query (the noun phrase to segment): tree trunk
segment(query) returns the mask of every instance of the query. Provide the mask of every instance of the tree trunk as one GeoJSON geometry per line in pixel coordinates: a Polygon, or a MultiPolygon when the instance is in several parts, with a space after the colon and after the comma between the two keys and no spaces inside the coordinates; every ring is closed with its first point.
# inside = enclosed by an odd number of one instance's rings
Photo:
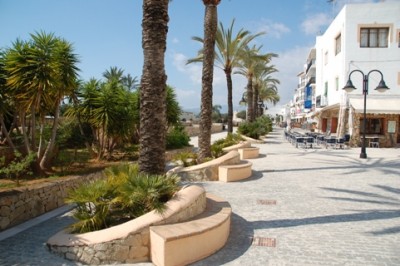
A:
{"type": "Polygon", "coordinates": [[[228,133],[232,133],[233,131],[233,112],[232,93],[232,82],[231,71],[230,69],[226,71],[227,86],[228,94],[228,116],[227,120],[228,127],[227,129],[228,133]]]}
{"type": "Polygon", "coordinates": [[[51,132],[51,136],[46,148],[46,149],[41,160],[40,161],[40,166],[42,170],[49,168],[51,158],[52,158],[53,153],[55,145],[56,138],[58,125],[60,109],[59,106],[61,101],[57,101],[55,109],[55,113],[51,132]]]}
{"type": "Polygon", "coordinates": [[[253,98],[253,109],[254,107],[253,116],[253,122],[259,115],[258,98],[258,88],[257,84],[254,85],[253,98]]]}
{"type": "Polygon", "coordinates": [[[218,20],[217,13],[217,7],[213,1],[203,1],[206,7],[205,11],[204,26],[204,33],[203,52],[204,56],[203,60],[202,77],[201,109],[199,129],[200,131],[198,140],[199,152],[198,160],[201,162],[206,158],[211,157],[211,138],[212,116],[212,102],[213,90],[212,86],[213,80],[213,71],[215,51],[215,40],[218,20]]]}
{"type": "Polygon", "coordinates": [[[20,116],[21,122],[21,128],[24,141],[25,149],[27,154],[32,152],[32,151],[29,139],[27,135],[26,125],[25,120],[26,122],[25,115],[27,113],[23,112],[22,112],[20,116]]]}
{"type": "Polygon", "coordinates": [[[139,166],[140,172],[151,174],[161,174],[165,173],[165,159],[166,133],[165,129],[166,121],[166,83],[167,77],[165,73],[165,68],[164,61],[168,28],[168,8],[169,0],[143,0],[143,7],[142,34],[142,43],[144,58],[140,91],[140,137],[139,166]]]}
{"type": "Polygon", "coordinates": [[[36,149],[36,118],[35,109],[33,105],[32,104],[31,111],[31,149],[35,151],[36,149]]]}
{"type": "Polygon", "coordinates": [[[10,148],[12,148],[12,149],[14,153],[16,149],[14,144],[13,143],[11,138],[10,137],[5,124],[4,122],[4,118],[3,114],[0,114],[0,125],[2,129],[2,131],[10,148]]]}
{"type": "Polygon", "coordinates": [[[92,147],[89,143],[82,127],[81,118],[80,120],[80,116],[78,113],[77,117],[79,130],[81,134],[84,138],[84,143],[89,153],[91,158],[94,158],[96,156],[95,152],[94,152],[92,147]]]}
{"type": "Polygon", "coordinates": [[[253,99],[253,91],[252,80],[252,76],[248,78],[247,89],[247,118],[249,122],[255,121],[254,120],[254,116],[253,99]]]}

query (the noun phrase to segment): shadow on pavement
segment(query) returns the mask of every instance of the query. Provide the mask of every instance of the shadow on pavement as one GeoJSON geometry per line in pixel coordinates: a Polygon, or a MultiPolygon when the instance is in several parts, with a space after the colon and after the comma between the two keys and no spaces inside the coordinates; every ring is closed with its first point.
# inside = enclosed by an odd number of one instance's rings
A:
{"type": "Polygon", "coordinates": [[[252,223],[249,222],[242,217],[232,212],[230,234],[227,242],[225,246],[220,250],[216,253],[202,260],[190,265],[203,266],[217,266],[225,264],[232,261],[236,259],[242,255],[248,250],[251,245],[252,239],[254,232],[252,227],[252,223]]]}

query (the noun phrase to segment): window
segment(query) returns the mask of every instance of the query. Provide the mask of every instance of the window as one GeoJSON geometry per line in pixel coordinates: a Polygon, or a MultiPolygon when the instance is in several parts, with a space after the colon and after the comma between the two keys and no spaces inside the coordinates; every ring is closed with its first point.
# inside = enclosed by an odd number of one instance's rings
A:
{"type": "Polygon", "coordinates": [[[335,88],[337,92],[339,89],[339,77],[336,77],[335,80],[335,88]]]}
{"type": "Polygon", "coordinates": [[[325,65],[328,64],[328,51],[326,51],[324,55],[324,61],[325,65]]]}
{"type": "Polygon", "coordinates": [[[324,96],[327,97],[328,95],[328,82],[325,82],[324,86],[325,84],[324,92],[324,96]]]}
{"type": "MultiPolygon", "coordinates": [[[[366,121],[366,134],[384,134],[383,126],[384,124],[383,118],[367,118],[366,121]]],[[[360,122],[361,128],[360,132],[363,133],[363,119],[360,119],[360,122]]]]}
{"type": "Polygon", "coordinates": [[[361,28],[360,33],[360,47],[388,47],[388,44],[389,28],[361,28]]]}
{"type": "Polygon", "coordinates": [[[335,55],[339,54],[341,51],[341,34],[340,34],[336,37],[335,42],[335,55]]]}

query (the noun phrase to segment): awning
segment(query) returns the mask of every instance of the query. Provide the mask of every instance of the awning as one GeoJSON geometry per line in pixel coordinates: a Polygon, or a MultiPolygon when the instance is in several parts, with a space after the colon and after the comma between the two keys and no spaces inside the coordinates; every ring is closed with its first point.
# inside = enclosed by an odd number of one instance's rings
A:
{"type": "MultiPolygon", "coordinates": [[[[390,97],[380,98],[374,98],[367,96],[366,105],[366,113],[385,114],[400,114],[400,98],[395,96],[388,98],[390,97]]],[[[354,108],[355,112],[360,113],[364,112],[364,99],[362,98],[349,98],[349,102],[352,107],[354,108]]]]}

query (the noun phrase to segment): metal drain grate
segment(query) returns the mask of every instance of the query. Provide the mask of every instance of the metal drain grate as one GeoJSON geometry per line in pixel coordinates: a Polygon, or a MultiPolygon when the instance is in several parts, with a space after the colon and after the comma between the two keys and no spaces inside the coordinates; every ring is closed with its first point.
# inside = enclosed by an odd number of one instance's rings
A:
{"type": "Polygon", "coordinates": [[[276,205],[277,203],[277,201],[275,200],[266,200],[258,199],[257,202],[257,204],[264,205],[276,205]]]}
{"type": "Polygon", "coordinates": [[[255,246],[272,247],[276,247],[276,239],[274,238],[256,237],[252,237],[252,245],[255,246]]]}

